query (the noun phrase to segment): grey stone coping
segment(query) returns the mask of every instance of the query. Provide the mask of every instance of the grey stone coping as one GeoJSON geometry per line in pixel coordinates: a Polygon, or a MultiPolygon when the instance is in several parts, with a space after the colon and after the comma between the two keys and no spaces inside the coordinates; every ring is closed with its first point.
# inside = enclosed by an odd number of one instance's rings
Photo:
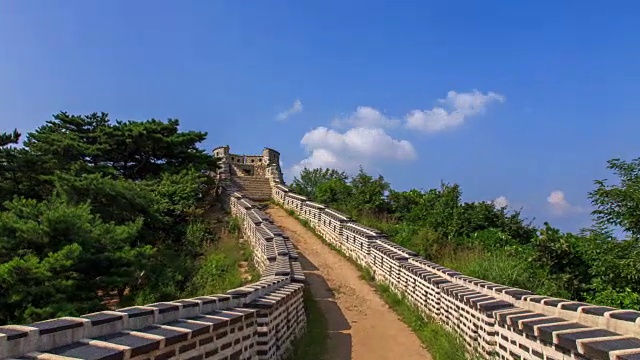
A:
{"type": "Polygon", "coordinates": [[[131,357],[133,357],[159,349],[162,341],[159,339],[146,337],[124,333],[116,333],[96,338],[96,340],[103,341],[114,344],[125,346],[131,348],[131,357]]]}
{"type": "Polygon", "coordinates": [[[629,338],[625,339],[607,340],[585,342],[582,346],[584,350],[583,354],[590,359],[603,360],[610,360],[610,352],[620,350],[639,349],[639,351],[636,355],[640,358],[640,340],[635,338],[629,338]]]}
{"type": "Polygon", "coordinates": [[[179,320],[163,324],[172,327],[182,328],[186,330],[189,330],[191,334],[191,338],[195,337],[211,332],[212,328],[211,324],[206,324],[194,322],[190,322],[186,320],[179,320]]]}
{"type": "Polygon", "coordinates": [[[345,230],[352,232],[357,235],[363,236],[364,237],[368,236],[371,237],[380,236],[384,236],[381,232],[377,230],[354,222],[349,222],[351,223],[346,223],[343,225],[345,230]]]}
{"type": "Polygon", "coordinates": [[[587,329],[575,332],[563,333],[554,334],[557,339],[557,344],[567,349],[578,352],[578,348],[577,341],[587,339],[593,338],[612,337],[620,335],[607,330],[601,329],[587,329]]]}
{"type": "Polygon", "coordinates": [[[141,333],[156,335],[164,338],[165,343],[165,347],[186,341],[189,337],[189,333],[170,329],[164,328],[158,325],[152,325],[142,329],[136,330],[136,332],[141,333]]]}
{"type": "Polygon", "coordinates": [[[582,313],[599,316],[604,316],[605,313],[612,311],[618,310],[619,309],[609,307],[599,306],[592,306],[588,307],[583,307],[580,309],[582,313]]]}
{"type": "Polygon", "coordinates": [[[207,315],[202,315],[191,318],[189,319],[200,322],[209,323],[211,324],[212,331],[215,331],[228,327],[230,323],[229,319],[211,316],[211,314],[205,314],[207,315]]]}
{"type": "Polygon", "coordinates": [[[305,197],[304,196],[289,192],[289,193],[286,194],[286,197],[289,198],[293,199],[297,201],[304,202],[306,202],[308,199],[305,197]]]}
{"type": "Polygon", "coordinates": [[[159,314],[163,314],[171,312],[176,312],[180,311],[181,308],[179,304],[176,304],[164,302],[158,302],[160,303],[155,303],[147,305],[145,306],[150,307],[157,308],[159,314]]]}
{"type": "Polygon", "coordinates": [[[181,304],[184,309],[190,308],[197,307],[199,306],[199,302],[194,300],[188,299],[183,299],[179,300],[173,301],[174,303],[181,304]]]}
{"type": "Polygon", "coordinates": [[[321,213],[335,220],[347,221],[351,221],[351,219],[346,215],[335,210],[329,208],[325,208],[321,213]]]}
{"type": "Polygon", "coordinates": [[[519,325],[521,321],[545,317],[545,316],[546,315],[537,313],[529,312],[521,314],[512,316],[511,315],[508,319],[507,324],[511,326],[512,327],[519,329],[520,327],[519,325]]]}
{"type": "Polygon", "coordinates": [[[572,322],[574,323],[554,324],[548,325],[544,325],[537,327],[538,334],[537,334],[540,339],[548,343],[554,343],[553,333],[562,331],[566,330],[587,329],[587,326],[578,323],[572,322]]]}
{"type": "Polygon", "coordinates": [[[638,353],[625,354],[617,355],[617,359],[620,360],[640,360],[640,352],[636,352],[638,353]]]}
{"type": "Polygon", "coordinates": [[[106,347],[102,347],[88,344],[77,343],[55,349],[49,352],[49,353],[60,356],[71,358],[91,360],[120,360],[124,359],[124,351],[106,347]]]}
{"type": "Polygon", "coordinates": [[[324,209],[326,208],[324,205],[310,201],[306,201],[304,205],[305,207],[309,207],[313,208],[317,210],[320,209],[324,209]]]}
{"type": "Polygon", "coordinates": [[[530,295],[533,293],[530,291],[513,288],[509,288],[501,290],[503,293],[512,297],[516,300],[520,300],[525,296],[530,295]]]}
{"type": "Polygon", "coordinates": [[[99,312],[91,314],[84,315],[80,316],[89,320],[92,326],[96,326],[110,323],[114,322],[123,321],[123,314],[116,314],[105,311],[103,312],[99,312]]]}
{"type": "Polygon", "coordinates": [[[554,324],[563,322],[567,322],[567,320],[562,318],[556,317],[544,317],[540,318],[536,318],[524,319],[519,322],[519,324],[524,332],[536,336],[535,327],[537,326],[554,324]]]}
{"type": "Polygon", "coordinates": [[[69,330],[75,328],[80,328],[84,326],[83,322],[77,320],[63,319],[55,319],[34,323],[29,325],[30,327],[37,328],[39,335],[44,335],[62,331],[69,330]]]}
{"type": "Polygon", "coordinates": [[[275,187],[284,192],[285,192],[285,193],[290,191],[290,189],[289,188],[285,186],[280,184],[276,184],[275,187]]]}
{"type": "Polygon", "coordinates": [[[201,297],[197,297],[192,299],[192,300],[197,301],[203,304],[204,305],[210,304],[217,303],[218,299],[214,297],[208,297],[205,296],[201,297]]]}
{"type": "Polygon", "coordinates": [[[613,312],[609,314],[610,318],[624,321],[629,322],[636,322],[639,317],[640,319],[640,312],[638,311],[629,310],[627,311],[621,311],[613,312]]]}
{"type": "Polygon", "coordinates": [[[7,340],[11,341],[13,340],[17,340],[28,336],[28,332],[23,330],[15,329],[11,328],[7,326],[8,327],[0,327],[0,334],[6,335],[7,336],[7,340]]]}
{"type": "Polygon", "coordinates": [[[531,314],[534,312],[522,309],[520,310],[513,312],[505,313],[501,313],[497,315],[497,320],[502,323],[508,324],[508,317],[516,315],[531,314]]]}

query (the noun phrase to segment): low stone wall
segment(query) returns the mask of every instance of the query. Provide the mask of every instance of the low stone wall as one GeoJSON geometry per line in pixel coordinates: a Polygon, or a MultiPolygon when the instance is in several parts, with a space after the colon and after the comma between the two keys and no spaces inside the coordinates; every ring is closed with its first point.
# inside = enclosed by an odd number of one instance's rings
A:
{"type": "Polygon", "coordinates": [[[238,193],[231,195],[223,192],[227,207],[242,220],[242,232],[252,246],[256,263],[262,272],[261,281],[220,294],[99,312],[78,317],[65,317],[22,326],[18,325],[0,326],[0,358],[58,359],[67,358],[101,360],[126,360],[130,359],[151,360],[186,359],[191,360],[214,359],[283,359],[287,354],[294,340],[306,330],[306,319],[303,304],[304,275],[297,259],[297,254],[284,234],[251,202],[238,193]]]}
{"type": "Polygon", "coordinates": [[[417,254],[390,241],[384,234],[356,223],[343,214],[294,194],[281,184],[273,186],[273,198],[284,207],[293,211],[301,218],[307,220],[324,239],[341,250],[361,265],[370,269],[377,281],[388,284],[395,292],[402,295],[425,315],[432,317],[462,337],[469,350],[486,358],[495,357],[502,359],[545,359],[552,360],[565,359],[640,360],[640,312],[593,305],[562,299],[539,296],[528,291],[492,283],[467,276],[421,258],[417,254]]]}

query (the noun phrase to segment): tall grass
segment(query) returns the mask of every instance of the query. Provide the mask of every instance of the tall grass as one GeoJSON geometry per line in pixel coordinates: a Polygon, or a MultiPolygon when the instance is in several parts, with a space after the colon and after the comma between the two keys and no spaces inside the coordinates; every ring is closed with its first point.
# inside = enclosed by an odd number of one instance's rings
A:
{"type": "Polygon", "coordinates": [[[504,285],[530,290],[538,294],[563,298],[568,298],[569,294],[544,273],[542,269],[534,267],[525,259],[525,255],[510,249],[498,249],[487,251],[478,246],[472,247],[458,247],[442,253],[435,261],[446,267],[453,269],[469,276],[504,285]]]}
{"type": "MultiPolygon", "coordinates": [[[[465,238],[453,239],[447,239],[438,233],[427,228],[421,228],[411,224],[398,222],[393,216],[380,216],[363,213],[365,214],[352,214],[355,219],[362,224],[376,229],[388,235],[396,243],[421,254],[427,259],[470,276],[508,286],[530,290],[537,294],[562,298],[571,298],[570,294],[558,277],[551,276],[541,267],[531,263],[528,258],[532,255],[532,250],[525,246],[511,247],[503,245],[496,245],[492,247],[476,239],[465,238]]],[[[486,231],[483,240],[490,243],[501,244],[498,238],[502,235],[498,232],[486,231]]]]}
{"type": "Polygon", "coordinates": [[[183,296],[194,296],[209,295],[223,292],[244,285],[257,277],[257,272],[251,265],[251,258],[252,254],[247,245],[239,242],[240,235],[240,228],[238,219],[231,217],[228,221],[226,229],[222,230],[218,242],[206,250],[204,257],[197,262],[197,267],[183,296]],[[246,281],[242,279],[242,273],[238,266],[241,261],[249,262],[249,267],[247,270],[251,275],[251,279],[246,281]]]}

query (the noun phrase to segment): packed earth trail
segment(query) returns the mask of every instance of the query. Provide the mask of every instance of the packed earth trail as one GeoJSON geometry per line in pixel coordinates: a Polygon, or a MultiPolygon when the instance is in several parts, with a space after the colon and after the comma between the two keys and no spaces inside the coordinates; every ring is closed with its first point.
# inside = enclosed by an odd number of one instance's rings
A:
{"type": "Polygon", "coordinates": [[[327,246],[310,231],[279,207],[271,206],[267,211],[277,226],[284,230],[299,250],[302,264],[310,289],[326,318],[329,332],[328,343],[328,360],[398,360],[419,360],[431,359],[430,355],[424,348],[417,337],[397,316],[376,293],[373,287],[360,277],[360,272],[355,266],[327,246]]]}

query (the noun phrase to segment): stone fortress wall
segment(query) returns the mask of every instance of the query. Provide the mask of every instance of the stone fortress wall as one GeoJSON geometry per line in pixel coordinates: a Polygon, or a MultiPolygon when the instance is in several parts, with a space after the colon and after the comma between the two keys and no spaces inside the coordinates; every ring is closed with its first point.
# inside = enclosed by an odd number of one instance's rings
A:
{"type": "Polygon", "coordinates": [[[227,145],[213,150],[223,166],[216,174],[221,183],[223,205],[240,220],[243,234],[253,248],[254,262],[263,275],[260,281],[225,293],[101,312],[75,317],[66,317],[23,326],[0,326],[0,358],[41,359],[71,358],[100,360],[233,359],[282,359],[290,348],[293,340],[302,334],[306,327],[302,293],[305,280],[296,252],[289,239],[251,199],[234,189],[231,177],[267,177],[273,200],[307,221],[327,241],[341,250],[359,264],[371,270],[377,281],[388,284],[395,292],[402,294],[425,315],[432,317],[461,336],[469,349],[486,358],[559,360],[564,359],[640,360],[640,312],[606,307],[536,295],[528,291],[476,279],[428,261],[390,241],[384,234],[359,224],[343,214],[293,193],[283,183],[278,151],[266,148],[261,156],[232,155],[227,145]],[[238,174],[249,167],[265,169],[262,174],[238,174]]]}
{"type": "Polygon", "coordinates": [[[434,318],[446,327],[461,336],[469,350],[485,358],[514,359],[535,359],[556,360],[563,359],[640,360],[640,312],[593,305],[578,302],[535,295],[528,291],[496,284],[470,277],[421,258],[415,253],[392,242],[383,234],[376,230],[361,225],[344,215],[321,204],[314,203],[302,196],[293,193],[282,183],[275,182],[273,188],[273,199],[305,220],[328,242],[338,248],[359,264],[371,270],[376,280],[388,284],[393,291],[404,296],[423,314],[434,318]]]}
{"type": "Polygon", "coordinates": [[[291,348],[292,342],[306,331],[306,320],[303,302],[303,290],[305,279],[295,250],[286,235],[251,201],[241,194],[223,191],[222,196],[224,206],[241,220],[242,233],[252,246],[255,262],[262,275],[260,281],[225,293],[99,312],[76,317],[65,317],[22,326],[16,325],[0,326],[0,359],[62,359],[67,358],[101,360],[166,360],[175,359],[192,360],[217,359],[240,360],[283,359],[291,348]]]}

